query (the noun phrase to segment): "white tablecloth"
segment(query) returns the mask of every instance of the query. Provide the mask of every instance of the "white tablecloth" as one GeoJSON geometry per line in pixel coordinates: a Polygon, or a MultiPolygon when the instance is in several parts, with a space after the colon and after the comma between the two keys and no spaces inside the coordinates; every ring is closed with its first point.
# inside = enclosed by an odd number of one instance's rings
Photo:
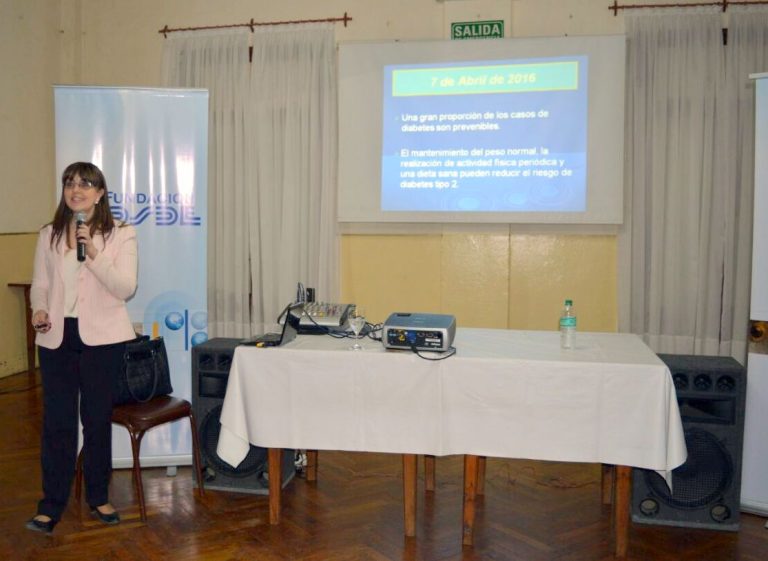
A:
{"type": "Polygon", "coordinates": [[[674,388],[668,368],[636,335],[578,332],[574,350],[560,350],[558,332],[459,328],[455,339],[456,355],[443,361],[426,361],[408,351],[386,351],[378,342],[364,340],[365,351],[349,351],[350,340],[319,336],[301,336],[283,348],[240,347],[235,351],[221,416],[222,427],[217,450],[220,457],[235,467],[246,457],[251,443],[260,447],[429,454],[439,456],[457,454],[625,465],[657,470],[670,481],[670,471],[686,460],[686,447],[674,388]]]}

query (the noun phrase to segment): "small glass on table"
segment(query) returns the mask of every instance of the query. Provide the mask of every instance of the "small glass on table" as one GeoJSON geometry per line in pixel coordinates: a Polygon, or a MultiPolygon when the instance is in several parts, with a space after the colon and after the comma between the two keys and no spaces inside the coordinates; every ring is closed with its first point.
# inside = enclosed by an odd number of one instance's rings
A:
{"type": "Polygon", "coordinates": [[[353,332],[355,339],[355,343],[350,348],[350,350],[362,350],[365,348],[359,343],[360,335],[364,327],[366,322],[363,308],[359,306],[355,306],[350,312],[348,318],[350,327],[353,332]]]}

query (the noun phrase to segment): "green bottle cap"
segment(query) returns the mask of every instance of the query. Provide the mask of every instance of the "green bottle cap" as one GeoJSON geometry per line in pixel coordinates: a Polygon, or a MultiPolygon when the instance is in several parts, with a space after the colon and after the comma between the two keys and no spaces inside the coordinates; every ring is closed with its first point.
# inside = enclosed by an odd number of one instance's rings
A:
{"type": "Polygon", "coordinates": [[[565,300],[565,305],[568,306],[572,306],[573,304],[572,300],[568,299],[565,300]]]}

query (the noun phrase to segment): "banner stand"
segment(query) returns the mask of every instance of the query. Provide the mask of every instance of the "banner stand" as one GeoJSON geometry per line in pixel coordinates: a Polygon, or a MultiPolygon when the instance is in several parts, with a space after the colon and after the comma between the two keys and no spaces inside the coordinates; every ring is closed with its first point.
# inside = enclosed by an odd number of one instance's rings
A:
{"type": "MultiPolygon", "coordinates": [[[[56,178],[73,161],[87,161],[97,165],[106,177],[110,207],[116,219],[134,225],[137,231],[139,255],[139,276],[137,293],[128,302],[128,309],[136,332],[165,338],[175,396],[191,400],[191,347],[208,339],[207,302],[207,181],[208,91],[197,89],[168,89],[54,86],[56,154],[56,178]]],[[[191,436],[189,423],[167,423],[147,433],[142,442],[142,466],[154,466],[191,464],[191,436]]],[[[113,467],[130,467],[132,463],[130,440],[126,431],[117,428],[113,432],[113,467]]],[[[56,202],[61,196],[61,184],[55,187],[56,202]]]]}

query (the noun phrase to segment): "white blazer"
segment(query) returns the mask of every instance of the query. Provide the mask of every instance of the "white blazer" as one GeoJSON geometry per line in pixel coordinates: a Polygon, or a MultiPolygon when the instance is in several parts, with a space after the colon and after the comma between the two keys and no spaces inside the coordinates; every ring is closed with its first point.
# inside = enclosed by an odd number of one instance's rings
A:
{"type": "MultiPolygon", "coordinates": [[[[78,282],[78,323],[80,337],[85,344],[91,346],[110,344],[133,339],[135,335],[125,303],[135,292],[137,285],[138,262],[136,232],[134,226],[117,224],[106,241],[100,234],[94,235],[93,241],[99,252],[95,259],[87,257],[79,273],[78,282]]],[[[51,249],[50,240],[52,225],[46,225],[40,232],[35,253],[34,268],[30,297],[32,311],[46,310],[52,326],[47,333],[37,333],[36,344],[53,350],[61,345],[63,338],[64,316],[64,283],[61,270],[66,249],[66,241],[63,236],[58,245],[51,249]]]]}

